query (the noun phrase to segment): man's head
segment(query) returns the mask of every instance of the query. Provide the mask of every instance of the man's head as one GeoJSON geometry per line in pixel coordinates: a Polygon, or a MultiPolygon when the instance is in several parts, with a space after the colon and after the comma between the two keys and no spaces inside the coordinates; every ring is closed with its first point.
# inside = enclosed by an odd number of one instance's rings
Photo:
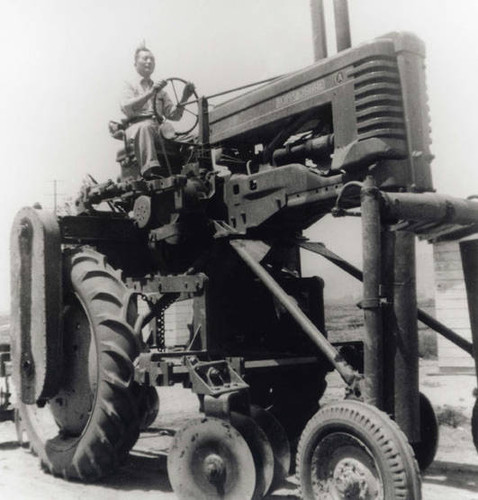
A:
{"type": "Polygon", "coordinates": [[[154,56],[150,50],[143,46],[136,49],[135,54],[135,60],[134,64],[137,72],[144,78],[149,78],[154,71],[155,67],[155,60],[154,56]]]}

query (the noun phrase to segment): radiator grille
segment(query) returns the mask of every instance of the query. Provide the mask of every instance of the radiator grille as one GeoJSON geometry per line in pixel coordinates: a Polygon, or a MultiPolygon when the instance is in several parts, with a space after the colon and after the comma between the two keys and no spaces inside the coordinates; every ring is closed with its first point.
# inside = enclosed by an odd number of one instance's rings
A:
{"type": "Polygon", "coordinates": [[[376,56],[378,57],[361,60],[355,64],[349,75],[354,78],[355,105],[356,109],[358,140],[363,140],[373,137],[391,138],[406,141],[406,134],[399,72],[396,61],[392,58],[376,56]]]}

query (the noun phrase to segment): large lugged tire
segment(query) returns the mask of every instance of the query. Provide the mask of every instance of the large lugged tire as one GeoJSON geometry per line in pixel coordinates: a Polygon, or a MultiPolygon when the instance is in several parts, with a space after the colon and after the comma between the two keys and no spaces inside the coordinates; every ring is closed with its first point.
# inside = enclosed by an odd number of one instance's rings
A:
{"type": "Polygon", "coordinates": [[[83,248],[64,255],[64,274],[65,308],[63,320],[64,358],[62,385],[56,395],[47,401],[45,405],[19,405],[20,416],[32,449],[39,457],[44,468],[56,475],[61,475],[67,479],[96,480],[115,468],[117,464],[124,460],[139,435],[139,420],[137,404],[133,389],[133,361],[139,353],[139,345],[132,328],[137,312],[134,297],[121,281],[119,272],[115,271],[107,264],[104,256],[89,248],[83,248]]]}
{"type": "Polygon", "coordinates": [[[302,492],[304,500],[319,499],[330,499],[419,500],[421,496],[420,476],[413,452],[405,436],[394,422],[384,413],[373,407],[357,401],[344,401],[326,406],[320,409],[307,425],[300,439],[297,455],[297,468],[302,492]]]}

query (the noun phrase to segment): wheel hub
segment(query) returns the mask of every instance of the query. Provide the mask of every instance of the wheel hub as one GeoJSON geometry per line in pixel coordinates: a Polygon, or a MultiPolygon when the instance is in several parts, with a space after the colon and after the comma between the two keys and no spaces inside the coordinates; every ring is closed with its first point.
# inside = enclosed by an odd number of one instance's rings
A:
{"type": "Polygon", "coordinates": [[[314,487],[318,498],[329,498],[347,500],[374,500],[383,499],[380,483],[380,478],[374,461],[367,449],[352,436],[345,433],[332,433],[324,438],[313,455],[311,462],[314,487]]]}
{"type": "Polygon", "coordinates": [[[360,462],[354,459],[346,459],[340,461],[336,466],[333,473],[333,482],[338,492],[345,498],[351,498],[359,500],[366,500],[374,497],[370,495],[374,490],[376,493],[376,480],[367,468],[360,462]]]}
{"type": "Polygon", "coordinates": [[[216,484],[224,482],[226,470],[224,462],[220,456],[216,454],[212,454],[207,456],[204,460],[203,465],[203,469],[206,476],[209,482],[213,484],[216,484]]]}

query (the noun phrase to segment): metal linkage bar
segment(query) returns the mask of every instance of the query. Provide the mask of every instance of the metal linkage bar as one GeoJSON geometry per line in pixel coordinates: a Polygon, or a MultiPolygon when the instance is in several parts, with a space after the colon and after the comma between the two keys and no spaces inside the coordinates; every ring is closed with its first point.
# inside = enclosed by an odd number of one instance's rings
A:
{"type": "MultiPolygon", "coordinates": [[[[299,241],[298,244],[300,247],[317,254],[323,257],[358,280],[363,282],[363,272],[326,247],[323,243],[315,242],[299,241]]],[[[437,320],[423,310],[418,307],[417,314],[418,320],[444,337],[471,355],[473,355],[473,344],[462,337],[442,323],[437,320]]]]}
{"type": "Polygon", "coordinates": [[[434,330],[441,335],[465,351],[473,357],[473,344],[465,339],[449,328],[424,311],[418,308],[417,316],[419,321],[420,321],[430,328],[434,330]]]}
{"type": "Polygon", "coordinates": [[[242,259],[272,294],[282,305],[302,328],[303,330],[316,345],[338,372],[344,381],[348,384],[352,391],[360,391],[358,384],[362,378],[360,374],[351,367],[339,354],[326,338],[298,306],[259,262],[254,258],[254,254],[259,255],[255,248],[263,243],[250,240],[231,240],[230,244],[242,259]]]}

